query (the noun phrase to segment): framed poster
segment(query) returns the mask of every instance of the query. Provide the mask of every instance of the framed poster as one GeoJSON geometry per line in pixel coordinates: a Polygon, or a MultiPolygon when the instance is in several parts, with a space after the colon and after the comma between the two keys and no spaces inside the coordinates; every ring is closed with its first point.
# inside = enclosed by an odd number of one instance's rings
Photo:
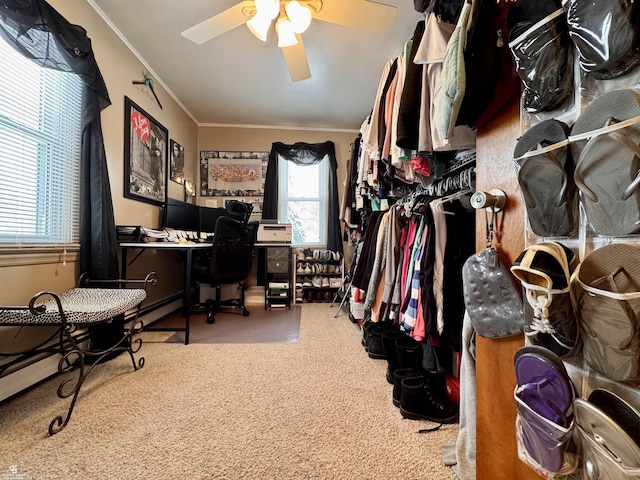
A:
{"type": "Polygon", "coordinates": [[[168,130],[125,95],[125,106],[124,193],[125,197],[157,205],[164,205],[166,198],[168,134],[168,130]]]}
{"type": "Polygon", "coordinates": [[[238,152],[200,151],[200,197],[215,196],[263,196],[264,188],[269,152],[238,152]]]}
{"type": "Polygon", "coordinates": [[[184,183],[184,147],[179,144],[172,139],[170,141],[170,180],[180,184],[184,183]]]}

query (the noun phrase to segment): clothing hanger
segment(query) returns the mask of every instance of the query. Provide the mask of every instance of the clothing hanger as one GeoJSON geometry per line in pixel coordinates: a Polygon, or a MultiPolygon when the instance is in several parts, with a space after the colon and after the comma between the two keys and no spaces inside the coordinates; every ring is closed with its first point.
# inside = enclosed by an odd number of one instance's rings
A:
{"type": "Polygon", "coordinates": [[[475,167],[471,167],[464,170],[460,174],[460,188],[466,188],[473,189],[474,186],[472,182],[472,179],[475,173],[475,167]]]}
{"type": "Polygon", "coordinates": [[[460,188],[464,188],[469,186],[468,185],[466,182],[466,178],[468,169],[465,169],[459,173],[459,182],[460,188]]]}
{"type": "Polygon", "coordinates": [[[444,199],[439,199],[434,201],[434,208],[437,212],[449,215],[455,215],[455,213],[453,212],[446,211],[444,208],[444,204],[446,200],[443,198],[444,199]]]}

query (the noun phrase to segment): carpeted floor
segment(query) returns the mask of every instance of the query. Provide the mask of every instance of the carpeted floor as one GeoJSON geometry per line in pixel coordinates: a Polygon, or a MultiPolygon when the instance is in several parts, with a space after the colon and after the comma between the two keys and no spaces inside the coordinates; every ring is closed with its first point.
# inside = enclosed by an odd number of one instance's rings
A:
{"type": "MultiPolygon", "coordinates": [[[[300,324],[301,306],[292,306],[291,309],[275,308],[264,310],[262,306],[254,307],[250,308],[250,316],[242,316],[239,309],[231,309],[227,311],[222,311],[215,314],[215,323],[207,324],[205,314],[192,315],[190,322],[190,332],[189,339],[190,343],[289,343],[298,341],[300,324]]],[[[167,327],[174,324],[180,327],[184,326],[184,319],[174,317],[158,322],[157,326],[167,327]]],[[[167,339],[167,343],[184,343],[184,332],[176,332],[167,339]]]]}
{"type": "Polygon", "coordinates": [[[386,361],[369,359],[360,344],[361,333],[344,315],[334,318],[335,311],[324,304],[304,304],[298,343],[244,344],[182,344],[164,343],[171,333],[147,332],[140,352],[146,360],[143,368],[135,373],[126,354],[97,367],[86,383],[68,427],[53,437],[47,437],[47,426],[53,417],[64,412],[69,403],[54,396],[60,379],[50,380],[0,405],[0,475],[9,474],[12,464],[28,480],[59,479],[69,480],[200,479],[349,479],[456,479],[454,472],[441,461],[440,445],[454,443],[459,426],[446,424],[438,431],[420,434],[417,430],[433,424],[403,419],[391,401],[392,387],[385,380],[386,361]]]}

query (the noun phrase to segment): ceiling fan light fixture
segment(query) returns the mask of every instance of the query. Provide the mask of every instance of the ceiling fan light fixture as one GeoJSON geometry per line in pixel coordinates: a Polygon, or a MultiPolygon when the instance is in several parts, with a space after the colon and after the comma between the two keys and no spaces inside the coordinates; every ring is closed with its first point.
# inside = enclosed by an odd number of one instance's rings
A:
{"type": "Polygon", "coordinates": [[[271,26],[272,19],[265,15],[262,15],[259,10],[246,24],[252,34],[262,41],[266,42],[269,30],[271,26]]]}
{"type": "Polygon", "coordinates": [[[261,15],[271,20],[275,19],[278,15],[280,11],[280,4],[279,0],[254,0],[255,7],[257,12],[257,15],[261,15]]]}
{"type": "Polygon", "coordinates": [[[301,4],[296,0],[292,0],[285,4],[285,12],[292,24],[294,32],[300,34],[307,30],[310,25],[312,18],[312,14],[309,8],[301,4]]]}
{"type": "Polygon", "coordinates": [[[292,22],[285,16],[280,16],[276,24],[276,30],[278,37],[278,46],[280,48],[293,46],[298,44],[298,41],[296,37],[292,22]]]}

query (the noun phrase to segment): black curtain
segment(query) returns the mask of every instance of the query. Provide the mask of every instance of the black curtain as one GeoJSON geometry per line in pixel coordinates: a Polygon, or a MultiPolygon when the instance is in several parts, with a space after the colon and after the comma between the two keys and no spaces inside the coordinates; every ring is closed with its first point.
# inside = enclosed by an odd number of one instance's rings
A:
{"type": "Polygon", "coordinates": [[[330,167],[328,191],[327,232],[327,246],[328,250],[343,252],[339,215],[338,189],[337,178],[337,163],[334,142],[328,141],[323,143],[311,144],[300,142],[290,145],[279,142],[274,142],[270,153],[266,175],[263,204],[262,219],[276,219],[278,208],[278,157],[299,165],[313,165],[319,163],[326,157],[329,161],[330,167]]]}
{"type": "Polygon", "coordinates": [[[118,279],[118,250],[112,200],[101,126],[100,112],[111,104],[105,84],[92,51],[91,41],[82,27],[71,24],[44,0],[3,0],[0,6],[0,34],[14,49],[40,66],[79,75],[84,82],[81,163],[81,195],[80,272],[90,272],[92,279],[118,279]]]}

